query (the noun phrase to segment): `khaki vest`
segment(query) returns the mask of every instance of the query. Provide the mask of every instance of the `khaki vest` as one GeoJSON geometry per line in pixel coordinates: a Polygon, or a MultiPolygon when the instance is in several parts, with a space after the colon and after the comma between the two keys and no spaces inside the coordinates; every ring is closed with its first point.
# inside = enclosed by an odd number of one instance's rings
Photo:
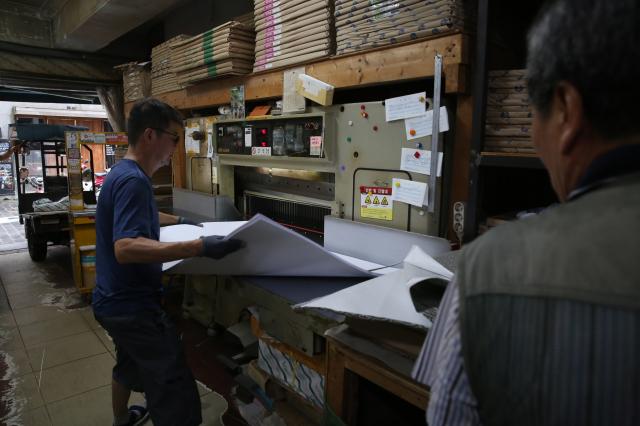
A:
{"type": "Polygon", "coordinates": [[[640,174],[634,174],[614,181],[563,205],[550,209],[535,217],[496,228],[466,248],[456,272],[460,292],[462,344],[465,368],[478,403],[483,424],[519,425],[578,424],[640,424],[640,174]]]}

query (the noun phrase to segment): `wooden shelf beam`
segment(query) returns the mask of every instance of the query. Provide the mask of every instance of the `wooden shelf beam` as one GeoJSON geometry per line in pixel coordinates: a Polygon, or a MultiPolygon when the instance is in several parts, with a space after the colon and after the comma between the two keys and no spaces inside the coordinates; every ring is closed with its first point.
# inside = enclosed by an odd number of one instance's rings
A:
{"type": "MultiPolygon", "coordinates": [[[[467,92],[466,76],[469,62],[467,47],[469,43],[466,35],[459,33],[449,35],[409,42],[345,56],[335,57],[306,64],[306,73],[332,85],[339,89],[345,89],[433,77],[434,72],[434,57],[437,52],[443,56],[445,91],[451,94],[467,92]]],[[[182,110],[195,109],[227,104],[230,102],[230,87],[245,84],[245,100],[255,100],[281,97],[283,92],[283,69],[246,75],[245,76],[226,78],[204,82],[184,89],[159,95],[156,97],[182,110]]],[[[128,103],[125,108],[127,113],[132,104],[128,103]]]]}

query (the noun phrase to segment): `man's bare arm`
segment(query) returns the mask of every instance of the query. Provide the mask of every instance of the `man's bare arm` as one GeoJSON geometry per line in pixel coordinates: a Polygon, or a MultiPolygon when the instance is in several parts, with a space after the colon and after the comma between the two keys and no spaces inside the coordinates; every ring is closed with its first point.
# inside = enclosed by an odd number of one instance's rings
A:
{"type": "Polygon", "coordinates": [[[179,216],[176,216],[160,212],[159,213],[159,222],[160,226],[162,226],[173,225],[178,224],[179,218],[179,216]]]}
{"type": "Polygon", "coordinates": [[[199,256],[203,253],[203,242],[201,239],[179,242],[160,242],[155,240],[141,237],[135,238],[124,238],[116,241],[114,245],[114,250],[116,259],[120,264],[137,263],[159,263],[199,256]]]}

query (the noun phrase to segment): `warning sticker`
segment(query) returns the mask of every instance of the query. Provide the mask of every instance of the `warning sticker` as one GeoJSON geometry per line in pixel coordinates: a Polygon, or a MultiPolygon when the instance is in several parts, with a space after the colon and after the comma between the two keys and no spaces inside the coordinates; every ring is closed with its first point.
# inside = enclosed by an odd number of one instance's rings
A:
{"type": "Polygon", "coordinates": [[[361,202],[361,217],[380,220],[393,221],[392,188],[376,187],[372,187],[360,186],[361,202]]]}

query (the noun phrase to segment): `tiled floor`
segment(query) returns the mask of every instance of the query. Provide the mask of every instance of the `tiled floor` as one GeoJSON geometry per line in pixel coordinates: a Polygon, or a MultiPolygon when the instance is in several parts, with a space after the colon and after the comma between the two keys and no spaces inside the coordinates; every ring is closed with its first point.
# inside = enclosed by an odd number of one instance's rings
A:
{"type": "MultiPolygon", "coordinates": [[[[50,248],[46,263],[33,263],[25,250],[0,255],[0,371],[0,424],[15,425],[66,425],[110,425],[112,421],[110,399],[110,380],[114,359],[114,347],[108,336],[93,318],[91,308],[86,306],[75,291],[69,269],[70,260],[68,247],[50,248]]],[[[204,425],[221,425],[220,418],[227,408],[227,402],[219,395],[201,386],[204,425]]],[[[140,401],[141,394],[135,394],[131,402],[140,401]]]]}

